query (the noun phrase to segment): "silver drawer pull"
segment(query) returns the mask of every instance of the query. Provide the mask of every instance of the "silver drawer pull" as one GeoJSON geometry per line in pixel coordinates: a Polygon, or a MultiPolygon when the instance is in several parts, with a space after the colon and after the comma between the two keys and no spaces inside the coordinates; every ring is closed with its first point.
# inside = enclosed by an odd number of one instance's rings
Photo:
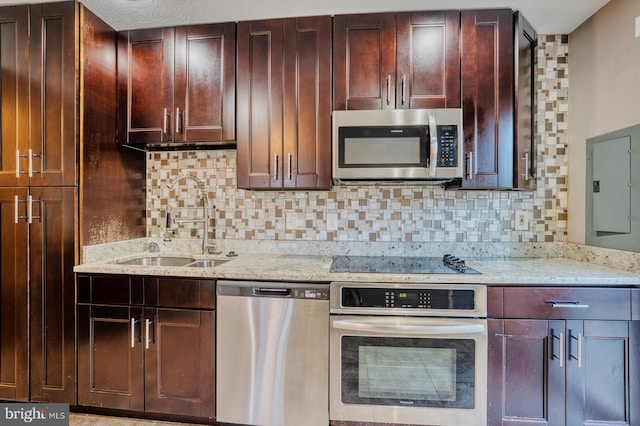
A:
{"type": "Polygon", "coordinates": [[[554,308],[589,308],[589,304],[583,304],[579,302],[575,301],[566,300],[548,300],[544,302],[547,303],[552,304],[553,309],[554,308]]]}

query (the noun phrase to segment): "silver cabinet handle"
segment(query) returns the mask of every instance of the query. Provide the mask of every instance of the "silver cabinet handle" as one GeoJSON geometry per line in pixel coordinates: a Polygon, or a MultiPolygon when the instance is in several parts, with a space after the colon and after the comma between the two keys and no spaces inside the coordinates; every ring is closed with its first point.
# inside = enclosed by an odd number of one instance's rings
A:
{"type": "Polygon", "coordinates": [[[387,100],[386,98],[386,102],[388,106],[390,104],[391,92],[391,75],[388,75],[386,85],[387,83],[386,91],[387,100]]]}
{"type": "Polygon", "coordinates": [[[33,164],[33,157],[40,157],[40,154],[34,154],[32,149],[28,149],[27,155],[21,155],[20,150],[16,150],[16,177],[19,178],[22,173],[26,173],[20,170],[20,158],[27,158],[28,162],[28,169],[27,173],[29,178],[33,177],[33,173],[41,173],[41,171],[34,171],[33,164]]]}
{"type": "Polygon", "coordinates": [[[150,328],[151,322],[148,318],[146,319],[145,320],[145,349],[149,349],[150,345],[150,328]]]}
{"type": "Polygon", "coordinates": [[[182,120],[183,122],[182,115],[184,113],[181,113],[179,108],[176,108],[175,128],[177,130],[175,130],[177,134],[182,134],[182,120]]]}
{"type": "Polygon", "coordinates": [[[19,201],[18,195],[15,195],[14,197],[15,215],[15,224],[18,224],[19,222],[20,217],[19,216],[19,209],[18,205],[19,201]]]}
{"type": "Polygon", "coordinates": [[[276,152],[276,154],[274,154],[274,169],[273,173],[274,177],[274,180],[278,180],[278,168],[279,170],[278,164],[279,160],[279,156],[276,152]]]}
{"type": "Polygon", "coordinates": [[[288,155],[288,180],[291,180],[292,178],[292,155],[290,152],[288,155]]]}
{"type": "Polygon", "coordinates": [[[30,225],[32,223],[33,219],[33,200],[32,195],[28,195],[27,202],[27,221],[30,225]]]}
{"type": "Polygon", "coordinates": [[[575,337],[571,335],[571,331],[569,331],[569,339],[575,339],[577,343],[577,352],[575,356],[570,353],[569,355],[569,359],[573,358],[574,359],[575,359],[577,363],[577,367],[580,368],[582,367],[582,333],[578,333],[576,337],[575,337]]]}
{"type": "Polygon", "coordinates": [[[169,123],[170,113],[169,113],[167,108],[164,108],[163,111],[163,134],[166,135],[169,133],[169,123]]]}
{"type": "Polygon", "coordinates": [[[560,332],[557,336],[552,332],[551,336],[553,341],[557,339],[558,341],[559,348],[557,357],[553,352],[553,349],[552,352],[552,359],[557,358],[559,362],[559,367],[563,369],[564,361],[564,333],[560,332]]]}
{"type": "Polygon", "coordinates": [[[28,151],[28,176],[31,178],[33,175],[33,157],[34,155],[31,148],[28,151]]]}
{"type": "Polygon", "coordinates": [[[17,149],[16,152],[16,166],[15,164],[16,170],[16,177],[19,178],[20,176],[20,158],[21,158],[19,149],[17,149]]]}
{"type": "Polygon", "coordinates": [[[132,317],[130,321],[131,331],[131,348],[135,348],[135,324],[136,320],[133,318],[132,317]]]}
{"type": "Polygon", "coordinates": [[[28,169],[29,177],[33,177],[34,172],[35,173],[42,173],[42,160],[41,163],[41,170],[39,171],[34,170],[33,163],[33,157],[41,157],[41,154],[37,154],[33,153],[32,149],[28,149],[28,169]]]}
{"type": "Polygon", "coordinates": [[[402,75],[401,86],[401,101],[402,105],[404,105],[406,101],[406,75],[404,74],[402,75]]]}
{"type": "MultiPolygon", "coordinates": [[[[34,201],[32,195],[29,195],[26,202],[27,202],[27,221],[30,225],[31,224],[33,223],[33,219],[41,219],[42,215],[38,216],[34,216],[33,213],[33,205],[34,201]]],[[[36,200],[36,202],[40,203],[41,206],[42,206],[42,201],[40,200],[36,200]]],[[[42,207],[41,207],[41,211],[42,211],[42,207]]]]}
{"type": "Polygon", "coordinates": [[[577,346],[578,344],[577,352],[578,350],[577,357],[577,364],[578,368],[581,368],[582,364],[582,334],[580,333],[578,333],[577,338],[577,346]]]}
{"type": "Polygon", "coordinates": [[[529,154],[527,151],[524,155],[523,160],[525,165],[524,176],[524,180],[526,181],[530,180],[529,161],[529,154]]]}
{"type": "Polygon", "coordinates": [[[466,180],[472,180],[474,179],[473,170],[473,151],[472,151],[468,153],[468,165],[467,169],[466,180]]]}
{"type": "Polygon", "coordinates": [[[564,364],[564,347],[565,343],[564,338],[564,333],[560,332],[562,333],[559,333],[559,342],[560,346],[559,349],[559,364],[560,368],[563,368],[564,364]]]}

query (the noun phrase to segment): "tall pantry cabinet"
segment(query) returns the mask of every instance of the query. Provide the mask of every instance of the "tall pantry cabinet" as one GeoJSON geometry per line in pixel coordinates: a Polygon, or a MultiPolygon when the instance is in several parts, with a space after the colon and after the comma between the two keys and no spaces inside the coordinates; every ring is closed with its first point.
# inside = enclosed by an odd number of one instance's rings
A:
{"type": "Polygon", "coordinates": [[[0,128],[0,400],[76,403],[75,306],[74,264],[79,261],[79,244],[83,220],[103,213],[81,207],[85,180],[90,181],[91,170],[81,165],[81,153],[90,157],[97,154],[84,146],[97,146],[107,138],[115,146],[115,116],[116,33],[77,2],[64,2],[0,8],[0,92],[2,107],[0,128]],[[99,128],[105,120],[112,133],[86,129],[83,122],[90,122],[99,128]],[[84,46],[91,46],[92,55],[84,55],[84,46]]]}

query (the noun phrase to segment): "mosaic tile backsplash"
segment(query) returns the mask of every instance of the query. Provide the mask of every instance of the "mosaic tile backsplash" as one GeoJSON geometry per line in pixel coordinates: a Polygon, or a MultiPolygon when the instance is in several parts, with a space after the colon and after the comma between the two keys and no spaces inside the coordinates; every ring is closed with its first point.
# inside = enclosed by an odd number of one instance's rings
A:
{"type": "Polygon", "coordinates": [[[566,238],[567,204],[567,174],[566,145],[567,141],[568,41],[565,36],[541,36],[538,49],[537,88],[537,191],[461,191],[429,186],[337,186],[327,191],[249,191],[236,188],[236,151],[231,150],[153,152],[147,153],[147,236],[157,238],[177,238],[202,237],[204,211],[203,194],[209,202],[210,229],[208,239],[296,241],[425,242],[564,242],[566,238]],[[529,212],[528,231],[515,231],[515,210],[529,212]],[[168,209],[174,219],[190,219],[196,222],[171,223],[170,232],[166,227],[166,214],[168,209]]]}

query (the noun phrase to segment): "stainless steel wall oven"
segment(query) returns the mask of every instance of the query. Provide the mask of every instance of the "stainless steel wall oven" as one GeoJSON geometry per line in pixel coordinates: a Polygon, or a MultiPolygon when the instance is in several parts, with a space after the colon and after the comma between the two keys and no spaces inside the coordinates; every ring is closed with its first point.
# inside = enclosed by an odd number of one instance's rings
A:
{"type": "Polygon", "coordinates": [[[396,284],[335,282],[330,285],[330,420],[456,426],[486,426],[487,352],[486,287],[481,285],[445,284],[396,284]]]}

